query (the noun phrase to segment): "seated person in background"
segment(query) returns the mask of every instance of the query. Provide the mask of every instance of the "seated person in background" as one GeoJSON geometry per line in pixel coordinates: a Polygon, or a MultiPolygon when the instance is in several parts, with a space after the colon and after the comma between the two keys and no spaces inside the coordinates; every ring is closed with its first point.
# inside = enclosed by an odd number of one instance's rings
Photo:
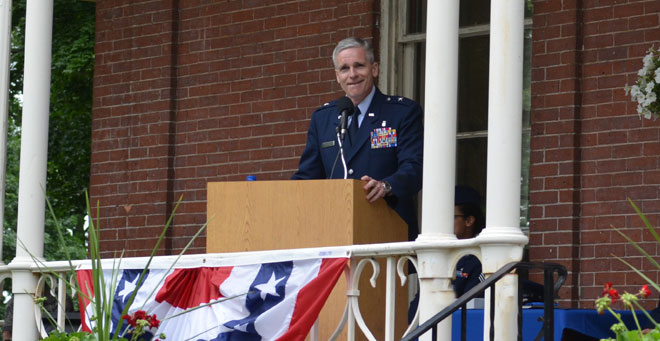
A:
{"type": "MultiPolygon", "coordinates": [[[[466,239],[476,237],[482,230],[485,226],[485,218],[482,212],[480,196],[477,191],[472,188],[465,186],[455,186],[455,193],[454,222],[454,233],[458,239],[466,239]]],[[[482,266],[478,258],[473,255],[466,255],[459,260],[456,266],[456,276],[453,282],[453,286],[457,297],[459,297],[484,280],[485,276],[482,272],[482,266]]]]}

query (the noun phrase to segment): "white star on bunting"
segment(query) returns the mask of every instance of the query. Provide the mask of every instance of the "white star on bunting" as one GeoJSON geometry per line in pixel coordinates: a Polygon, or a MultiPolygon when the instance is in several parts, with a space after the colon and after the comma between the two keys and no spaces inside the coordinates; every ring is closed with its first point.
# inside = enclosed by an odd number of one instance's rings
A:
{"type": "Polygon", "coordinates": [[[280,296],[276,291],[276,287],[279,282],[283,280],[285,277],[278,279],[275,278],[275,273],[272,273],[270,278],[268,282],[263,284],[255,285],[255,288],[259,290],[262,293],[260,293],[262,300],[266,300],[265,299],[268,294],[275,296],[280,296]]]}
{"type": "Polygon", "coordinates": [[[128,294],[129,295],[135,290],[137,282],[140,276],[136,276],[132,282],[126,281],[124,283],[124,287],[118,294],[118,296],[122,297],[124,300],[128,294]]]}

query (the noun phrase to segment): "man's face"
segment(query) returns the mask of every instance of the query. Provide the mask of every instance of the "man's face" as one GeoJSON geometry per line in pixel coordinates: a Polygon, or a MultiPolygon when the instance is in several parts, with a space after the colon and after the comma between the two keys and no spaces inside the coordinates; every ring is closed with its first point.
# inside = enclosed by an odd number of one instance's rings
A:
{"type": "Polygon", "coordinates": [[[374,84],[374,80],[378,75],[378,63],[369,63],[366,57],[366,52],[364,48],[359,47],[343,49],[337,56],[337,67],[335,71],[338,82],[347,95],[352,101],[357,106],[371,91],[374,84]]]}

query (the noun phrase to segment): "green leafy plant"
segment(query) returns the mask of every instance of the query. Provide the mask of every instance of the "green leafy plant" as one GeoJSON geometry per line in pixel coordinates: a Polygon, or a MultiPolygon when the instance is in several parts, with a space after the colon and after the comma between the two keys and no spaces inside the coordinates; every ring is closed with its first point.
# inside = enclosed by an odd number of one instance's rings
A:
{"type": "Polygon", "coordinates": [[[660,330],[655,329],[644,331],[636,314],[635,308],[639,310],[651,321],[657,326],[658,325],[650,315],[641,305],[638,301],[638,297],[647,298],[651,293],[647,284],[643,285],[639,292],[633,294],[626,292],[620,296],[617,289],[614,289],[611,282],[607,282],[604,286],[603,292],[600,298],[596,300],[596,307],[599,314],[607,310],[616,318],[618,322],[611,326],[611,330],[615,333],[617,341],[624,340],[628,341],[643,340],[660,340],[660,330]],[[626,308],[631,310],[637,330],[629,330],[621,318],[621,314],[614,311],[611,307],[619,297],[626,308]]]}
{"type": "Polygon", "coordinates": [[[59,331],[54,331],[44,340],[55,341],[96,341],[97,339],[94,335],[89,333],[83,332],[79,332],[67,333],[59,331]]]}
{"type": "MultiPolygon", "coordinates": [[[[42,272],[49,274],[63,281],[67,287],[82,297],[91,302],[93,314],[90,318],[94,323],[91,334],[82,332],[68,333],[61,330],[52,333],[44,340],[92,340],[103,341],[136,340],[150,328],[157,328],[160,322],[155,315],[149,315],[145,312],[140,310],[132,315],[127,315],[137,293],[137,289],[132,292],[127,303],[121,313],[121,317],[113,330],[112,322],[113,299],[119,275],[123,252],[112,264],[110,285],[106,286],[100,250],[100,238],[99,209],[97,204],[95,219],[90,219],[89,228],[89,250],[94,290],[88,287],[81,288],[77,281],[68,279],[64,276],[50,269],[37,257],[32,256],[42,272]],[[121,332],[125,322],[131,325],[121,332]]],[[[183,197],[181,196],[177,202],[160,235],[137,281],[136,288],[140,287],[155,255],[165,237],[183,197]]],[[[185,253],[207,224],[204,224],[196,233],[173,261],[169,269],[173,268],[181,256],[185,253]]],[[[52,219],[56,224],[59,238],[63,243],[62,227],[53,210],[51,204],[47,198],[47,203],[52,219]]],[[[51,315],[43,307],[44,298],[35,298],[35,303],[39,304],[49,320],[55,325],[51,315]]],[[[70,272],[75,273],[75,267],[68,257],[70,272]]],[[[87,197],[87,206],[88,216],[92,217],[89,201],[87,197]]],[[[158,336],[162,339],[166,337],[163,335],[158,336]]]]}
{"type": "MultiPolygon", "coordinates": [[[[611,282],[606,283],[601,297],[596,300],[596,306],[598,313],[603,313],[606,309],[619,321],[610,328],[615,333],[617,341],[660,340],[660,324],[652,318],[650,314],[644,309],[638,301],[638,297],[647,298],[650,294],[649,285],[660,292],[660,286],[634,266],[619,256],[614,255],[612,256],[625,264],[646,281],[648,284],[643,285],[639,292],[633,294],[626,292],[620,296],[618,290],[614,289],[611,282]],[[630,309],[635,322],[636,329],[630,331],[621,318],[620,314],[611,309],[611,304],[615,303],[617,299],[621,299],[626,309],[630,309]],[[652,322],[654,326],[652,329],[643,330],[638,319],[636,310],[642,312],[646,319],[652,322]]],[[[660,264],[650,255],[635,241],[619,229],[613,226],[612,228],[645,257],[656,269],[660,270],[660,264]]],[[[631,199],[627,199],[643,222],[645,226],[655,239],[660,246],[660,237],[646,217],[631,199]]]]}

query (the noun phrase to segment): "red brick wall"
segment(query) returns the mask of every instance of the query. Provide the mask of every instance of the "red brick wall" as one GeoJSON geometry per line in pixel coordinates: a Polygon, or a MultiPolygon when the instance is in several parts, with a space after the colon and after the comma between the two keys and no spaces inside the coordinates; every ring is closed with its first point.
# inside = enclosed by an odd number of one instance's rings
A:
{"type": "MultiPolygon", "coordinates": [[[[111,257],[117,250],[128,249],[126,256],[145,255],[150,251],[177,199],[183,197],[161,252],[166,254],[180,251],[206,220],[206,184],[210,181],[243,180],[247,174],[255,174],[260,180],[289,178],[295,170],[304,145],[309,120],[314,109],[341,94],[332,69],[331,54],[336,42],[348,36],[377,37],[376,25],[379,1],[253,1],[173,1],[99,0],[97,6],[96,67],[95,71],[91,177],[90,192],[93,205],[98,201],[100,208],[103,256],[111,257]]],[[[192,252],[205,252],[204,237],[195,240],[192,252]]]]}
{"type": "Polygon", "coordinates": [[[610,254],[625,257],[633,264],[642,267],[648,276],[657,281],[657,273],[620,237],[612,231],[611,226],[622,228],[631,236],[642,243],[651,254],[658,256],[657,244],[648,233],[642,233],[642,223],[625,199],[632,198],[656,225],[660,205],[659,194],[660,174],[658,170],[660,151],[658,123],[637,118],[636,106],[623,91],[625,84],[633,84],[647,49],[660,41],[660,2],[653,0],[647,1],[550,0],[534,2],[535,7],[533,36],[531,176],[530,195],[530,259],[537,261],[551,261],[564,264],[572,274],[560,294],[565,299],[573,299],[570,305],[593,309],[593,300],[599,296],[604,282],[611,281],[620,289],[636,292],[643,280],[610,254]]]}
{"type": "MultiPolygon", "coordinates": [[[[212,181],[241,180],[250,173],[262,180],[288,178],[294,171],[305,140],[306,129],[313,109],[341,94],[331,67],[331,51],[338,40],[353,35],[378,40],[379,0],[266,2],[262,1],[97,1],[97,32],[91,185],[90,192],[93,205],[100,204],[103,256],[113,256],[115,251],[126,249],[128,256],[148,254],[179,196],[183,198],[161,252],[171,253],[179,251],[205,221],[206,183],[212,181]]],[[[645,51],[654,44],[660,45],[660,1],[603,0],[535,0],[533,35],[530,243],[530,260],[553,261],[566,265],[572,275],[560,293],[563,304],[591,308],[604,282],[611,281],[620,288],[633,292],[643,281],[609,254],[623,255],[657,281],[657,275],[639,255],[610,229],[610,224],[624,229],[655,256],[658,248],[626,201],[628,196],[637,202],[655,225],[660,208],[659,189],[660,123],[637,119],[634,105],[624,94],[623,85],[633,83],[645,51]]],[[[204,252],[204,237],[197,239],[192,252],[204,252]]]]}

